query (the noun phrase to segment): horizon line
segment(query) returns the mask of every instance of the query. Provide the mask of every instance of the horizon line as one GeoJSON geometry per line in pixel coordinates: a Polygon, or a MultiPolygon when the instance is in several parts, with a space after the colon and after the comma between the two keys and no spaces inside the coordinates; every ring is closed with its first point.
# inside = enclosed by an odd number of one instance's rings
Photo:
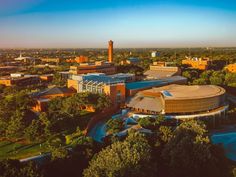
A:
{"type": "MultiPolygon", "coordinates": [[[[236,48],[236,46],[195,46],[193,47],[114,47],[114,49],[153,49],[157,48],[164,49],[183,49],[200,48],[210,48],[208,49],[215,48],[236,48]]],[[[13,50],[24,49],[108,49],[105,47],[5,47],[7,48],[3,47],[0,47],[0,50],[15,49],[13,50]]]]}

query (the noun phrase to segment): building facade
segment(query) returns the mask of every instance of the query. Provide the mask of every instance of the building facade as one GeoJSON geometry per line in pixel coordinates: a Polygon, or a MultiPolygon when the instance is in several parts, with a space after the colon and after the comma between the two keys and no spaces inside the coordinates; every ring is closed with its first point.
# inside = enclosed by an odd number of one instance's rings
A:
{"type": "Polygon", "coordinates": [[[39,77],[33,76],[17,77],[13,77],[7,76],[9,77],[1,77],[0,80],[0,85],[9,86],[9,87],[12,86],[25,86],[32,85],[40,83],[40,81],[39,77]]]}
{"type": "Polygon", "coordinates": [[[181,73],[181,69],[179,67],[173,66],[168,66],[169,63],[165,62],[154,62],[152,63],[154,64],[150,65],[150,69],[144,73],[144,75],[147,80],[154,79],[160,79],[168,77],[180,75],[181,73]]]}
{"type": "Polygon", "coordinates": [[[43,62],[50,63],[60,63],[61,61],[61,59],[59,58],[41,58],[42,63],[43,62]]]}
{"type": "Polygon", "coordinates": [[[190,58],[188,57],[184,60],[182,60],[182,64],[188,65],[192,67],[193,68],[201,70],[205,70],[209,68],[210,64],[211,63],[209,58],[190,58]]]}
{"type": "Polygon", "coordinates": [[[82,56],[77,57],[74,59],[67,59],[66,62],[71,63],[87,63],[89,61],[88,57],[84,56],[80,55],[82,56]]]}
{"type": "Polygon", "coordinates": [[[103,93],[107,95],[111,98],[112,103],[116,105],[118,104],[122,104],[125,102],[126,94],[125,85],[124,80],[117,78],[113,78],[100,73],[92,73],[94,74],[82,75],[73,75],[71,79],[68,79],[68,88],[72,89],[78,92],[86,92],[99,93],[103,93]]]}
{"type": "Polygon", "coordinates": [[[127,102],[127,106],[133,110],[140,113],[159,114],[163,114],[170,118],[180,119],[191,118],[198,118],[212,116],[222,114],[224,115],[228,107],[225,96],[225,90],[220,87],[211,85],[201,86],[172,85],[161,87],[147,90],[140,92],[133,98],[127,102]]]}
{"type": "Polygon", "coordinates": [[[43,91],[34,93],[31,95],[34,101],[34,107],[33,105],[32,109],[37,112],[41,112],[46,111],[48,106],[48,102],[53,99],[59,97],[67,97],[71,96],[76,93],[74,91],[64,87],[52,87],[54,88],[50,88],[43,91]]]}
{"type": "Polygon", "coordinates": [[[121,63],[119,64],[124,65],[129,64],[136,65],[140,64],[140,60],[141,59],[132,57],[130,58],[129,58],[125,60],[121,61],[121,63]]]}
{"type": "Polygon", "coordinates": [[[115,74],[116,72],[116,66],[115,68],[114,64],[100,61],[101,62],[89,63],[81,64],[78,66],[71,66],[69,71],[71,75],[72,74],[79,74],[96,73],[100,73],[111,74],[115,74]]]}

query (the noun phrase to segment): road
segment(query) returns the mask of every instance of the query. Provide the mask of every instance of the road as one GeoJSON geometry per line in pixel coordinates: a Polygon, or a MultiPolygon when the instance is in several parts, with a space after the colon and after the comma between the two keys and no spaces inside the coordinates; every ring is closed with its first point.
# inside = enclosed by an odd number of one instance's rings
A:
{"type": "Polygon", "coordinates": [[[21,159],[18,161],[23,162],[33,161],[41,164],[46,160],[50,159],[51,153],[48,152],[48,153],[43,154],[35,156],[29,157],[30,158],[21,159]]]}

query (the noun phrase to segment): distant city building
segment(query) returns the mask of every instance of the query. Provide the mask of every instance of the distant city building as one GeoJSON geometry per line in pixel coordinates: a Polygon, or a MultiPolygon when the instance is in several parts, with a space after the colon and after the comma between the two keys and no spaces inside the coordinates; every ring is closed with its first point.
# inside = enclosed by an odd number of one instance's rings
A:
{"type": "Polygon", "coordinates": [[[236,73],[236,63],[232,64],[230,64],[225,67],[229,72],[236,73]]]}
{"type": "Polygon", "coordinates": [[[148,79],[160,79],[173,76],[180,75],[181,73],[181,69],[179,67],[169,66],[167,65],[173,65],[173,63],[167,62],[154,62],[152,63],[154,64],[150,65],[150,69],[144,73],[144,74],[147,80],[148,79]]]}
{"type": "Polygon", "coordinates": [[[15,78],[19,77],[23,77],[25,75],[22,73],[12,73],[11,72],[10,77],[15,78]]]}
{"type": "Polygon", "coordinates": [[[78,56],[80,57],[76,57],[75,59],[67,59],[66,62],[71,63],[85,63],[89,61],[88,58],[89,57],[83,56],[78,56]]]}
{"type": "Polygon", "coordinates": [[[59,72],[59,74],[61,78],[66,80],[69,79],[70,75],[71,75],[69,71],[61,71],[63,72],[59,72]]]}
{"type": "Polygon", "coordinates": [[[55,65],[45,64],[40,64],[42,65],[38,65],[32,66],[35,68],[57,68],[59,66],[55,65]]]}
{"type": "Polygon", "coordinates": [[[130,64],[136,65],[140,63],[140,59],[138,58],[131,57],[133,58],[129,58],[125,60],[121,61],[121,65],[130,64]]]}
{"type": "Polygon", "coordinates": [[[84,57],[80,57],[79,60],[85,62],[80,62],[78,66],[70,66],[69,74],[80,74],[97,73],[103,73],[111,75],[116,73],[116,68],[114,64],[112,63],[113,61],[113,41],[110,40],[108,43],[109,44],[108,49],[108,61],[105,62],[105,61],[88,62],[85,61],[88,61],[88,58],[84,57]]]}
{"type": "Polygon", "coordinates": [[[82,63],[78,66],[71,66],[69,72],[72,74],[79,74],[96,73],[100,73],[111,74],[115,74],[116,72],[116,66],[115,68],[114,64],[101,61],[97,61],[99,62],[91,63],[82,63]]]}
{"type": "Polygon", "coordinates": [[[0,69],[0,73],[7,72],[14,72],[18,70],[20,68],[16,66],[1,66],[0,69]]]}
{"type": "Polygon", "coordinates": [[[21,53],[20,52],[20,56],[16,58],[15,57],[15,61],[20,61],[26,63],[35,63],[37,59],[36,58],[28,57],[23,57],[21,53]]]}
{"type": "Polygon", "coordinates": [[[182,60],[182,64],[188,65],[192,67],[193,68],[201,70],[205,70],[209,68],[210,64],[211,63],[209,58],[195,58],[197,57],[193,58],[188,57],[187,56],[185,60],[182,60]]]}
{"type": "Polygon", "coordinates": [[[225,90],[220,87],[211,85],[199,86],[173,85],[167,85],[167,86],[145,90],[136,94],[136,96],[131,99],[127,102],[127,107],[131,108],[134,112],[139,113],[143,113],[153,115],[160,114],[164,114],[167,118],[171,118],[184,120],[205,117],[224,117],[228,108],[225,97],[225,90]]]}
{"type": "Polygon", "coordinates": [[[40,81],[39,77],[35,76],[31,76],[15,77],[8,76],[6,77],[0,77],[0,85],[9,86],[26,86],[31,85],[38,84],[40,81]]]}
{"type": "Polygon", "coordinates": [[[52,82],[53,80],[53,76],[54,78],[53,74],[48,74],[44,75],[40,75],[39,77],[41,81],[46,82],[52,82]]]}
{"type": "Polygon", "coordinates": [[[153,51],[152,53],[151,51],[151,57],[154,58],[158,56],[158,55],[157,51],[153,51]]]}
{"type": "Polygon", "coordinates": [[[22,87],[32,85],[39,84],[43,82],[51,82],[53,79],[53,74],[39,75],[29,75],[22,73],[11,73],[10,76],[8,76],[0,77],[0,85],[9,86],[7,87],[16,86],[22,87]]]}
{"type": "Polygon", "coordinates": [[[113,42],[111,39],[108,43],[108,60],[111,64],[113,61],[113,42]]]}
{"type": "Polygon", "coordinates": [[[43,62],[50,63],[60,63],[62,60],[59,58],[41,58],[42,63],[43,62]]]}

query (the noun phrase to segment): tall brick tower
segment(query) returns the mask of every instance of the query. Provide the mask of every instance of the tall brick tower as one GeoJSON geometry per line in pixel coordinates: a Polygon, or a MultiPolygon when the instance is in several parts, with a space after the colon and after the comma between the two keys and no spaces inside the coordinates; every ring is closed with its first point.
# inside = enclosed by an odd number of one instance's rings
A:
{"type": "Polygon", "coordinates": [[[107,43],[109,44],[108,49],[108,60],[109,62],[113,62],[113,41],[111,40],[107,43]]]}

